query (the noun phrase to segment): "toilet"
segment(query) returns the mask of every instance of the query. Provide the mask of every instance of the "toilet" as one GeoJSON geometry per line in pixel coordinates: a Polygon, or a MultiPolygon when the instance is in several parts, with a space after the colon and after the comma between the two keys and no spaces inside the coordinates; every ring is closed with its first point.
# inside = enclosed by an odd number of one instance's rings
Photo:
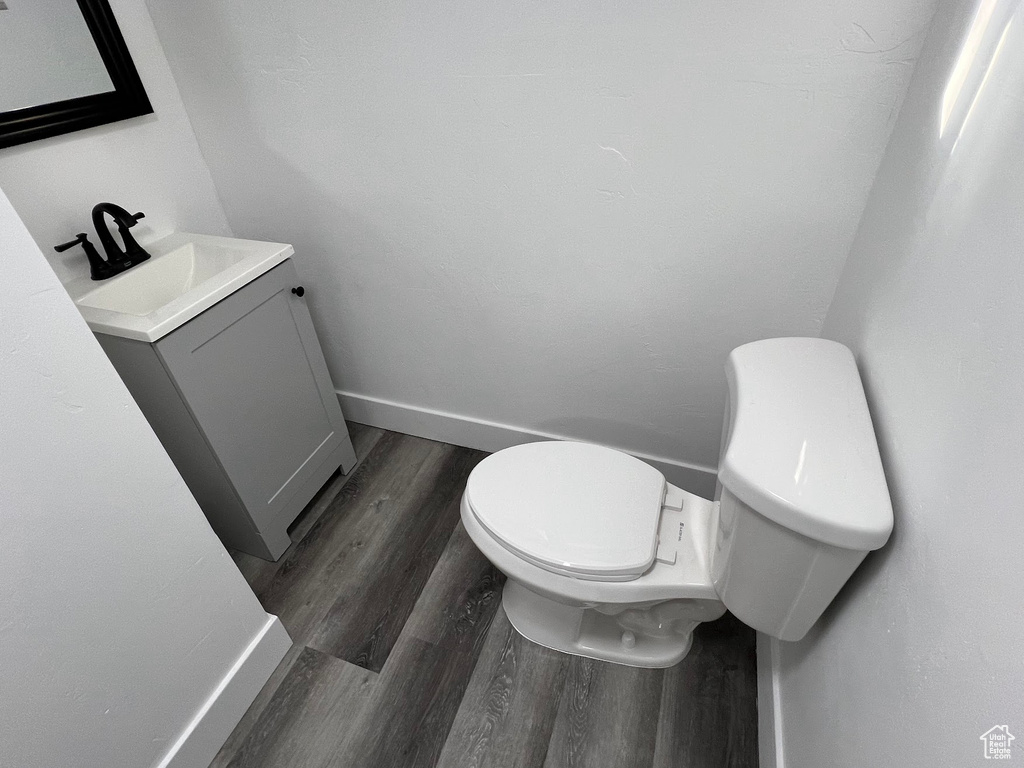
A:
{"type": "Polygon", "coordinates": [[[883,547],[891,533],[893,513],[865,396],[852,353],[840,343],[814,338],[784,338],[751,342],[732,351],[726,366],[729,393],[715,500],[707,500],[668,483],[660,471],[627,453],[588,443],[553,440],[515,446],[487,456],[470,473],[461,504],[462,522],[477,547],[507,578],[501,603],[513,627],[527,639],[557,651],[638,667],[670,667],[686,657],[697,624],[719,618],[727,609],[751,628],[782,640],[796,641],[807,633],[869,551],[883,547]]]}

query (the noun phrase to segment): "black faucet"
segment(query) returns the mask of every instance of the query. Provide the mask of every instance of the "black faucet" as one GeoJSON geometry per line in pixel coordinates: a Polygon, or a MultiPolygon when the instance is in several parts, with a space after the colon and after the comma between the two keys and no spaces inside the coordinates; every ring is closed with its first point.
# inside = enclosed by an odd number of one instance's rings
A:
{"type": "Polygon", "coordinates": [[[103,202],[96,205],[92,211],[92,221],[106,254],[108,263],[119,272],[150,258],[149,254],[139,245],[128,230],[144,217],[143,213],[130,214],[127,210],[113,203],[103,202]],[[125,247],[123,252],[118,246],[107,226],[104,218],[106,214],[110,215],[118,226],[118,230],[125,247]]]}

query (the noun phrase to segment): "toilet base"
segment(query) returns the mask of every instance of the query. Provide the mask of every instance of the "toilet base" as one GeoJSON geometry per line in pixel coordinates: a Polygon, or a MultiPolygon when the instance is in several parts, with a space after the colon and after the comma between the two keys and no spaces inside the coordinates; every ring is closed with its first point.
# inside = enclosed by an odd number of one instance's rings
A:
{"type": "MultiPolygon", "coordinates": [[[[614,611],[613,606],[579,607],[558,602],[536,594],[509,577],[503,590],[502,605],[512,625],[522,636],[542,646],[569,654],[641,668],[667,668],[681,662],[691,647],[693,629],[701,622],[718,616],[709,616],[705,606],[700,606],[692,619],[675,619],[669,632],[646,632],[630,620],[629,614],[637,614],[639,610],[614,611]]],[[[724,605],[720,611],[711,611],[720,615],[724,612],[724,605]]]]}

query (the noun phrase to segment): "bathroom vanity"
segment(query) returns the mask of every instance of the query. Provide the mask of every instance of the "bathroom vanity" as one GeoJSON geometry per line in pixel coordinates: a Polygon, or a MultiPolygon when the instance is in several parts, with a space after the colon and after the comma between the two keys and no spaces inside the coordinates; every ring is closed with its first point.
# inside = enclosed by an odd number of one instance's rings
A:
{"type": "Polygon", "coordinates": [[[354,451],[292,260],[293,248],[282,244],[178,234],[149,247],[152,260],[108,282],[68,286],[79,308],[225,545],[274,561],[289,545],[288,526],[335,470],[350,471],[355,463],[354,451]]]}

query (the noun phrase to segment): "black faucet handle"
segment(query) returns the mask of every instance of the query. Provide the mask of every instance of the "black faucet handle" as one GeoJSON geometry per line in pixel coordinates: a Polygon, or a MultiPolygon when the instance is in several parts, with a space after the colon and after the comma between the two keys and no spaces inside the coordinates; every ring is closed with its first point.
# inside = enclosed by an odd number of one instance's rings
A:
{"type": "Polygon", "coordinates": [[[85,245],[88,241],[88,233],[79,233],[74,240],[55,246],[54,249],[57,252],[64,252],[78,245],[85,245]]]}
{"type": "Polygon", "coordinates": [[[135,221],[134,223],[136,223],[140,220],[144,218],[145,218],[145,214],[142,212],[138,212],[132,215],[135,221]]]}
{"type": "Polygon", "coordinates": [[[55,246],[54,250],[58,252],[64,252],[76,246],[81,245],[89,262],[92,280],[103,280],[115,276],[122,269],[103,259],[93,244],[89,242],[87,233],[79,233],[74,240],[55,246]]]}

